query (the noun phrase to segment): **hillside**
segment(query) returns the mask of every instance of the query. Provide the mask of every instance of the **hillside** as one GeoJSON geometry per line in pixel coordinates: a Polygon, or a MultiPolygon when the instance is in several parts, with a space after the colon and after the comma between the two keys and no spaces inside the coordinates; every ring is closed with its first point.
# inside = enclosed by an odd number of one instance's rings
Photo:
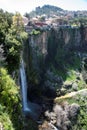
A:
{"type": "Polygon", "coordinates": [[[64,14],[64,10],[58,7],[50,5],[45,5],[41,7],[40,6],[36,7],[35,11],[30,12],[30,17],[34,17],[35,16],[40,15],[40,16],[45,14],[46,15],[49,17],[52,15],[58,15],[63,12],[64,14]]]}
{"type": "MultiPolygon", "coordinates": [[[[87,11],[85,10],[81,11],[83,10],[73,11],[71,11],[65,10],[59,7],[50,5],[45,5],[41,7],[39,6],[34,9],[36,10],[34,10],[29,13],[28,12],[24,15],[27,17],[31,19],[37,17],[40,21],[40,17],[42,21],[44,21],[50,18],[52,19],[56,19],[54,18],[59,19],[63,19],[64,20],[65,19],[71,22],[73,22],[74,19],[74,24],[77,24],[79,20],[80,21],[87,21],[87,11]]],[[[87,24],[87,22],[84,23],[87,24]]]]}

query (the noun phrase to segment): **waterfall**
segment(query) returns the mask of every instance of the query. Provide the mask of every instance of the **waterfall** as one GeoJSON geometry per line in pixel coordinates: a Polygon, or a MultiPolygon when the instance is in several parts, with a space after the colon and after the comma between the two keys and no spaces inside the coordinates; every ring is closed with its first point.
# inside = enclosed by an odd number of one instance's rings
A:
{"type": "Polygon", "coordinates": [[[21,80],[21,84],[22,90],[21,88],[22,93],[22,97],[23,107],[23,112],[26,113],[32,111],[28,108],[27,97],[27,87],[26,76],[24,67],[24,63],[22,59],[20,71],[21,80]]]}
{"type": "Polygon", "coordinates": [[[22,59],[21,63],[20,72],[21,83],[21,87],[22,101],[23,111],[25,115],[29,115],[31,117],[35,120],[37,120],[41,112],[41,108],[38,104],[34,103],[31,102],[27,100],[27,86],[28,88],[27,84],[26,75],[24,66],[24,62],[22,59]]]}

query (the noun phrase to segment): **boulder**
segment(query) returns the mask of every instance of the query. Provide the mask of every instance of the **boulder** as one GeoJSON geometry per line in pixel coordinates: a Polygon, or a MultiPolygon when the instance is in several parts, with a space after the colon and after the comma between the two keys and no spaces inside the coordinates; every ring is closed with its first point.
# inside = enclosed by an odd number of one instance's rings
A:
{"type": "Polygon", "coordinates": [[[70,81],[66,81],[65,83],[64,81],[63,87],[67,89],[73,88],[72,87],[72,82],[70,81]]]}
{"type": "Polygon", "coordinates": [[[49,119],[52,124],[56,124],[56,114],[53,112],[46,111],[45,114],[45,116],[49,119]]]}
{"type": "Polygon", "coordinates": [[[78,104],[74,103],[70,105],[70,117],[73,119],[75,119],[77,116],[80,110],[80,106],[78,104]]]}
{"type": "Polygon", "coordinates": [[[75,91],[79,90],[78,89],[78,85],[75,81],[72,85],[72,89],[75,91]]]}

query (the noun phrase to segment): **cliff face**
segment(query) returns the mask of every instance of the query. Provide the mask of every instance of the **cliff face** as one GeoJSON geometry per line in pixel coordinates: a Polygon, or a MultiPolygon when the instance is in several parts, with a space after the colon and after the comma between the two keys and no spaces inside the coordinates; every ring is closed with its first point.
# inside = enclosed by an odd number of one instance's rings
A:
{"type": "MultiPolygon", "coordinates": [[[[83,56],[87,56],[86,54],[87,48],[87,28],[80,27],[82,28],[68,28],[52,29],[49,31],[42,32],[42,34],[29,36],[29,43],[27,43],[25,47],[25,51],[24,55],[26,64],[26,70],[28,82],[29,85],[32,86],[32,90],[30,86],[29,89],[29,90],[32,94],[31,95],[32,98],[34,94],[35,95],[40,95],[42,90],[45,94],[48,93],[44,90],[48,89],[50,92],[50,87],[54,93],[55,93],[56,89],[53,89],[60,87],[66,79],[67,77],[67,72],[71,67],[73,70],[78,69],[82,69],[80,65],[83,58],[83,56]],[[54,76],[54,80],[52,79],[54,76]],[[55,80],[56,78],[56,82],[55,80]]],[[[55,94],[50,94],[54,96],[55,94]]]]}
{"type": "Polygon", "coordinates": [[[67,28],[62,28],[58,29],[52,29],[49,31],[47,31],[35,36],[36,35],[30,36],[29,41],[30,46],[35,47],[37,47],[40,51],[40,52],[46,56],[48,53],[48,44],[50,44],[49,38],[50,39],[54,41],[52,41],[53,45],[52,48],[54,45],[56,41],[56,44],[60,44],[60,46],[61,46],[69,50],[69,49],[74,48],[76,48],[76,50],[80,49],[80,51],[87,46],[86,43],[87,45],[87,28],[69,28],[71,29],[67,28]]]}
{"type": "MultiPolygon", "coordinates": [[[[79,27],[81,28],[68,28],[52,29],[49,31],[41,32],[41,34],[37,35],[31,35],[28,40],[24,47],[24,59],[27,77],[28,87],[28,99],[34,102],[40,103],[43,107],[44,108],[43,113],[47,116],[47,120],[46,124],[50,125],[49,124],[49,121],[53,127],[57,126],[59,129],[66,130],[77,129],[79,130],[87,128],[87,118],[85,115],[85,111],[87,111],[87,105],[85,104],[87,101],[86,95],[87,81],[87,28],[79,27]],[[81,96],[79,95],[74,95],[74,99],[72,95],[73,94],[77,93],[81,92],[81,96]],[[52,103],[53,99],[55,102],[56,100],[57,106],[54,106],[53,101],[52,103]],[[65,113],[63,118],[62,114],[56,114],[59,113],[65,113]],[[82,105],[84,104],[84,108],[80,105],[82,105]],[[66,121],[67,119],[68,123],[67,125],[66,121]],[[50,113],[47,111],[51,111],[50,113]],[[58,95],[58,98],[54,98],[57,97],[58,95]],[[65,103],[68,102],[69,104],[65,103]],[[55,117],[52,116],[55,115],[55,117]],[[70,104],[73,103],[75,104],[70,104]],[[72,107],[72,112],[71,110],[72,107]],[[84,127],[83,125],[84,122],[84,127]]],[[[44,123],[43,125],[39,127],[43,127],[44,123]]]]}
{"type": "Polygon", "coordinates": [[[47,52],[47,46],[48,40],[49,32],[44,32],[40,34],[35,36],[35,35],[30,36],[29,40],[29,44],[33,47],[38,47],[38,48],[42,54],[46,54],[47,52]]]}

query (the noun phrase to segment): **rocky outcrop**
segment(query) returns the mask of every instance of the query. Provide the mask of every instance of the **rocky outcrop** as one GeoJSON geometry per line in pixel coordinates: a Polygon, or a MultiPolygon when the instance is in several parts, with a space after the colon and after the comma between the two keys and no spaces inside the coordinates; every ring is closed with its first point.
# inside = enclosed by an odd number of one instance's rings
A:
{"type": "Polygon", "coordinates": [[[70,125],[72,125],[72,121],[75,121],[80,110],[80,106],[78,104],[74,103],[70,105],[66,102],[64,102],[64,103],[60,105],[56,104],[54,107],[52,112],[46,111],[45,114],[46,118],[47,116],[47,121],[43,123],[39,130],[45,130],[43,129],[50,130],[70,130],[72,126],[70,125]],[[51,126],[52,126],[54,127],[52,128],[51,126]],[[52,124],[50,125],[48,124],[52,124]]]}
{"type": "Polygon", "coordinates": [[[67,29],[69,28],[52,29],[49,31],[42,32],[38,35],[34,35],[30,36],[29,41],[30,45],[34,46],[32,47],[38,46],[39,50],[44,54],[46,54],[44,55],[48,54],[48,43],[49,43],[48,39],[51,38],[51,41],[53,38],[53,43],[55,46],[55,41],[57,45],[58,44],[61,44],[61,46],[63,45],[64,47],[68,49],[69,48],[70,50],[72,46],[72,49],[76,47],[76,49],[80,49],[77,47],[81,47],[85,46],[81,44],[86,44],[85,45],[86,47],[87,41],[87,29],[86,27],[84,28],[71,28],[67,29]],[[83,40],[83,43],[82,42],[83,40]]]}
{"type": "Polygon", "coordinates": [[[85,122],[85,120],[83,118],[84,115],[86,110],[87,110],[87,102],[86,104],[87,99],[86,97],[87,93],[87,89],[82,89],[84,90],[81,90],[77,92],[73,92],[68,94],[69,95],[62,96],[58,98],[55,99],[56,103],[53,107],[53,108],[50,112],[48,109],[45,113],[45,121],[40,125],[39,126],[39,130],[45,130],[43,129],[48,130],[69,130],[74,129],[76,128],[80,130],[82,128],[81,124],[82,126],[85,122]],[[70,101],[73,103],[68,103],[70,101]],[[82,117],[82,118],[80,117],[81,115],[82,117]],[[81,122],[79,122],[80,120],[81,122]],[[82,124],[80,123],[82,122],[82,124]],[[79,103],[76,103],[77,102],[79,103]]]}
{"type": "Polygon", "coordinates": [[[30,44],[33,48],[38,47],[38,48],[41,53],[46,55],[47,53],[47,46],[48,38],[50,34],[49,32],[43,32],[37,35],[31,35],[29,38],[29,46],[30,44]]]}
{"type": "Polygon", "coordinates": [[[87,89],[83,89],[76,92],[72,92],[67,94],[66,95],[55,98],[55,102],[57,102],[64,99],[68,99],[73,97],[76,96],[81,95],[79,96],[85,97],[87,93],[87,89]]]}

